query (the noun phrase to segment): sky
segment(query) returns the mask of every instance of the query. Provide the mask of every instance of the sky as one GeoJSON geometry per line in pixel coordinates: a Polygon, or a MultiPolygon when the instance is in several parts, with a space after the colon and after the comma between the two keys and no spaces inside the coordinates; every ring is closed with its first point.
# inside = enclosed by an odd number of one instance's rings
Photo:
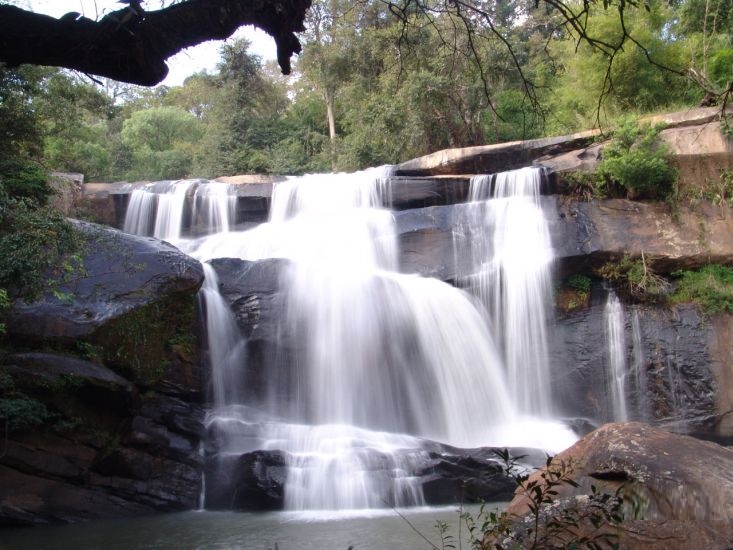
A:
{"type": "MultiPolygon", "coordinates": [[[[202,70],[213,72],[219,59],[218,50],[223,41],[210,41],[185,50],[168,60],[170,72],[162,84],[170,86],[180,85],[186,77],[202,70]]],[[[120,9],[123,5],[113,0],[23,0],[17,3],[21,7],[31,9],[36,12],[58,17],[73,10],[93,19],[97,19],[112,11],[120,9]]],[[[239,29],[232,38],[246,37],[252,44],[250,51],[262,57],[263,61],[276,59],[276,50],[274,40],[263,31],[252,26],[247,26],[239,29]]],[[[158,2],[149,2],[149,9],[156,9],[158,2]]]]}

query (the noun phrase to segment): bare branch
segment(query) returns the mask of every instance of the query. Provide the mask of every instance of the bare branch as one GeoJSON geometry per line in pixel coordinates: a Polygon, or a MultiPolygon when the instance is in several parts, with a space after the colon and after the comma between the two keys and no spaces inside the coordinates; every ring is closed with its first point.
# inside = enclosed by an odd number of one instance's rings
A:
{"type": "Polygon", "coordinates": [[[12,66],[25,63],[66,67],[135,84],[154,85],[163,80],[169,71],[164,61],[183,49],[213,39],[224,39],[230,36],[242,25],[253,24],[269,34],[276,40],[278,61],[285,75],[290,72],[290,57],[301,49],[295,33],[304,31],[303,20],[312,0],[186,0],[156,11],[147,12],[128,7],[107,14],[98,22],[76,14],[68,14],[59,19],[31,12],[9,5],[0,5],[0,61],[12,66]]]}

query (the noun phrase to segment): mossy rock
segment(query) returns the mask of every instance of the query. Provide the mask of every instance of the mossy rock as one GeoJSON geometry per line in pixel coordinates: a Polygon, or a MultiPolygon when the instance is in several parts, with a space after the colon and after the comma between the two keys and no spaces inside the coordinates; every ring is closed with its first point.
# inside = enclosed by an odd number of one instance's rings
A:
{"type": "Polygon", "coordinates": [[[90,342],[99,349],[103,363],[137,384],[145,386],[153,386],[161,380],[169,367],[174,363],[198,364],[198,349],[197,322],[195,312],[195,296],[190,294],[176,294],[164,298],[159,301],[134,310],[106,324],[91,336],[90,342]]]}

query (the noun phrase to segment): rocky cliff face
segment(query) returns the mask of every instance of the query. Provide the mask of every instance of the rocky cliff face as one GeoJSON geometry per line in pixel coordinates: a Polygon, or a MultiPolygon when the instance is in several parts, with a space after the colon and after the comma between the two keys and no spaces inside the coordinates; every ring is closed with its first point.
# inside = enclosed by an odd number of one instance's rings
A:
{"type": "Polygon", "coordinates": [[[89,224],[78,224],[84,238],[81,267],[71,276],[56,281],[45,295],[33,302],[17,302],[7,319],[8,337],[0,361],[0,405],[7,435],[0,459],[0,524],[17,525],[125,516],[156,511],[190,509],[197,505],[202,469],[200,448],[203,431],[203,381],[198,359],[198,324],[195,314],[195,295],[204,277],[200,264],[169,245],[89,224]]]}

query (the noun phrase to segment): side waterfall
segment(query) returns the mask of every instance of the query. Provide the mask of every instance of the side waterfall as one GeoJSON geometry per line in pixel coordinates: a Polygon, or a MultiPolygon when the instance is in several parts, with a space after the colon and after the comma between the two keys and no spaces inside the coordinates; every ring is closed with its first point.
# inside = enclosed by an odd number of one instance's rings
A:
{"type": "Polygon", "coordinates": [[[610,291],[608,297],[604,311],[605,325],[605,332],[608,356],[608,375],[612,398],[612,421],[622,422],[628,420],[628,410],[626,398],[627,391],[626,386],[626,360],[625,355],[624,314],[622,305],[615,293],[610,291]]]}
{"type": "MultiPolygon", "coordinates": [[[[546,381],[546,306],[528,305],[529,300],[545,301],[550,294],[543,294],[551,259],[549,241],[536,243],[536,235],[523,242],[507,242],[542,215],[536,204],[536,191],[510,198],[501,194],[486,203],[495,214],[494,256],[482,260],[497,266],[496,274],[477,275],[469,286],[481,297],[490,313],[470,294],[437,280],[398,272],[397,237],[391,212],[382,206],[389,202],[385,168],[353,174],[315,175],[289,179],[274,186],[270,221],[246,232],[221,232],[195,240],[172,239],[175,244],[202,261],[226,257],[254,261],[273,257],[289,260],[280,280],[287,304],[280,328],[301,344],[292,393],[267,392],[265,402],[248,402],[237,378],[246,360],[246,342],[237,334],[234,318],[219,295],[214,270],[207,266],[202,298],[205,302],[209,357],[213,372],[213,406],[207,422],[221,436],[220,455],[239,455],[259,449],[284,451],[288,468],[285,490],[286,507],[293,510],[339,510],[421,505],[424,501],[416,473],[428,462],[425,438],[458,447],[501,446],[529,446],[560,450],[575,441],[574,433],[560,424],[527,415],[552,409],[546,381]],[[498,348],[491,328],[510,323],[498,336],[498,348]],[[499,295],[490,291],[497,278],[503,290],[499,295]],[[518,258],[532,256],[532,265],[518,258]]],[[[496,178],[511,187],[535,171],[496,178]]],[[[489,222],[483,220],[476,240],[486,240],[489,222]]],[[[141,200],[140,213],[128,211],[128,218],[146,217],[141,200]]],[[[133,227],[151,227],[148,220],[133,227]]]]}

